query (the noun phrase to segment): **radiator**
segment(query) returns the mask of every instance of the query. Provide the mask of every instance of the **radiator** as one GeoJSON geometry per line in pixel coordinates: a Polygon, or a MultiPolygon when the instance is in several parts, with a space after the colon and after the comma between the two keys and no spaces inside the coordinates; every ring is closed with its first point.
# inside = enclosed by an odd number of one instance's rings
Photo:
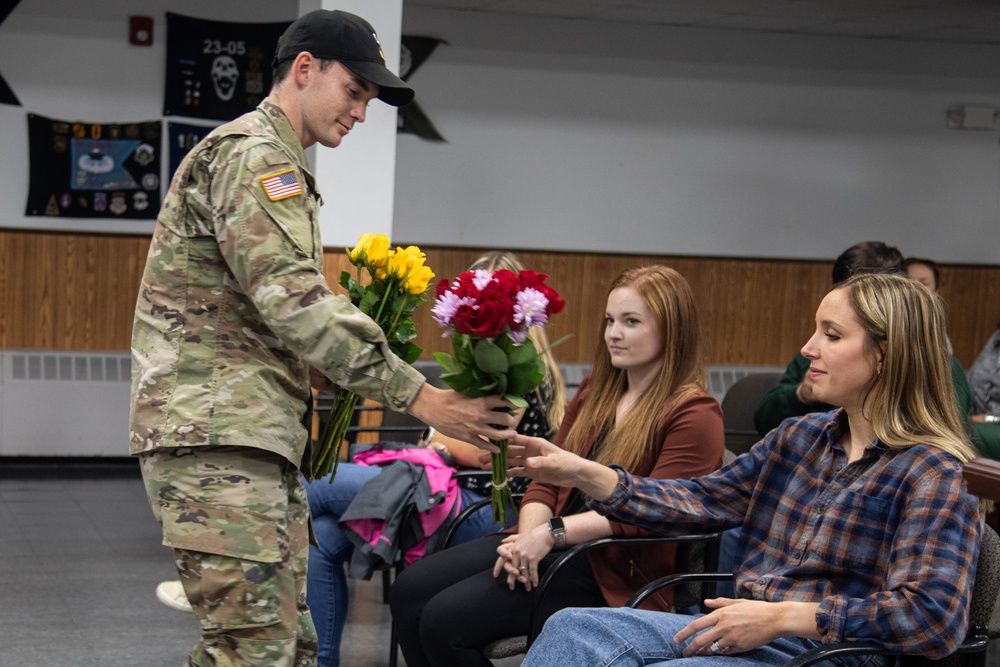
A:
{"type": "Polygon", "coordinates": [[[130,357],[128,353],[68,352],[17,350],[2,350],[0,354],[0,456],[128,456],[128,423],[130,372],[130,357]]]}

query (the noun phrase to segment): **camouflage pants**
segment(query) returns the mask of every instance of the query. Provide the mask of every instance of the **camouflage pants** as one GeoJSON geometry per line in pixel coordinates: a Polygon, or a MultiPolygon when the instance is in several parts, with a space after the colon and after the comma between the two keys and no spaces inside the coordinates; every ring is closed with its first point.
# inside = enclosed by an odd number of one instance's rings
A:
{"type": "Polygon", "coordinates": [[[164,544],[172,547],[183,587],[201,626],[201,641],[190,651],[189,667],[312,667],[316,665],[317,637],[306,603],[306,570],[308,558],[308,503],[297,469],[281,456],[262,450],[240,447],[199,447],[162,450],[140,455],[140,465],[151,507],[163,530],[164,544]]]}

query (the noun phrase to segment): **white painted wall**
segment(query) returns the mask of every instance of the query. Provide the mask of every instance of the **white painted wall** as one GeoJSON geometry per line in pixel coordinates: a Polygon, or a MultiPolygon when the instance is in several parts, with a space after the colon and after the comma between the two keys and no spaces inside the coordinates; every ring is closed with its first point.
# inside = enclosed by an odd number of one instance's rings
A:
{"type": "Polygon", "coordinates": [[[428,34],[448,40],[412,78],[418,100],[449,142],[440,146],[403,135],[397,154],[396,238],[406,242],[578,250],[831,259],[852,243],[874,237],[898,245],[905,254],[921,254],[945,261],[996,263],[1000,249],[1000,151],[996,132],[962,132],[945,129],[945,109],[955,103],[1000,105],[1000,49],[842,39],[818,39],[552,20],[527,21],[481,14],[407,10],[403,34],[428,34]]]}
{"type": "MultiPolygon", "coordinates": [[[[397,140],[393,241],[408,243],[712,255],[763,256],[828,259],[856,241],[877,237],[897,245],[907,254],[924,254],[945,262],[996,263],[1000,240],[1000,153],[996,132],[958,132],[945,129],[945,108],[958,103],[1000,106],[1000,48],[767,35],[516,17],[406,8],[402,18],[402,32],[448,39],[411,79],[420,103],[449,142],[437,145],[405,134],[397,140]]],[[[47,0],[24,0],[0,29],[0,69],[26,106],[0,106],[0,146],[9,170],[0,183],[0,227],[65,228],[67,224],[23,216],[27,182],[26,111],[62,118],[107,122],[159,118],[162,100],[164,10],[216,19],[291,20],[296,3],[151,0],[142,4],[113,0],[111,6],[157,17],[157,45],[148,50],[128,46],[122,20],[42,18],[47,0]]],[[[148,231],[148,222],[77,220],[71,226],[81,230],[148,231]]],[[[339,148],[329,159],[345,159],[339,148]]]]}

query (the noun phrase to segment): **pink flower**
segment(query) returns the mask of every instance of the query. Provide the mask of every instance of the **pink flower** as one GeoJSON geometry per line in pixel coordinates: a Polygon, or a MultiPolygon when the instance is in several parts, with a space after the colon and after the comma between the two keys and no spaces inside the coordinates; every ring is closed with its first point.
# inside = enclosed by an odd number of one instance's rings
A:
{"type": "Polygon", "coordinates": [[[441,326],[450,328],[454,317],[457,311],[463,306],[467,306],[476,309],[477,307],[475,299],[468,297],[460,297],[451,291],[445,290],[440,293],[432,309],[433,319],[441,326]]]}
{"type": "Polygon", "coordinates": [[[525,328],[533,326],[544,327],[548,320],[547,308],[549,300],[543,293],[536,289],[529,287],[517,293],[517,302],[514,308],[514,322],[520,324],[525,328]]]}

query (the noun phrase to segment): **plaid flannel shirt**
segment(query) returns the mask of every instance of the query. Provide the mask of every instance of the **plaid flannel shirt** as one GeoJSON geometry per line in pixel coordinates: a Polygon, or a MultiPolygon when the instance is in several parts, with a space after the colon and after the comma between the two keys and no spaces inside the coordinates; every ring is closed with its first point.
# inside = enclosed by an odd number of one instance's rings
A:
{"type": "Polygon", "coordinates": [[[692,480],[663,480],[634,477],[620,469],[618,488],[607,501],[588,503],[597,512],[663,534],[695,533],[743,526],[734,571],[737,596],[772,602],[789,600],[820,603],[815,622],[824,642],[868,639],[896,651],[937,658],[951,653],[966,634],[970,599],[980,543],[979,502],[964,490],[961,462],[935,447],[922,445],[897,450],[875,441],[868,446],[859,460],[849,464],[841,442],[847,428],[847,414],[839,410],[786,420],[747,453],[715,473],[692,480]]]}

